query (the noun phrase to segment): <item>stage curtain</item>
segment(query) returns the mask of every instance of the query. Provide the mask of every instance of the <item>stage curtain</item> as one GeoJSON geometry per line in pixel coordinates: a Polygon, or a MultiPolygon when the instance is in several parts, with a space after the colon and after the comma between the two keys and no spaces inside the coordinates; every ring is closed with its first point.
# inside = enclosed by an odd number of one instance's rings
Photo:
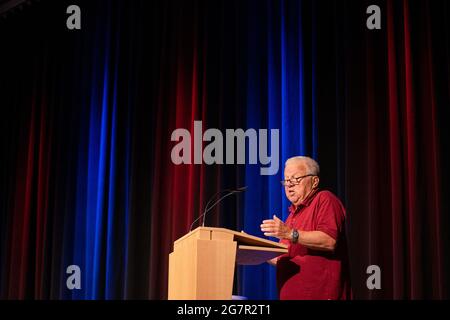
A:
{"type": "MultiPolygon", "coordinates": [[[[366,29],[368,1],[233,0],[105,1],[78,1],[82,14],[82,30],[67,30],[66,25],[68,1],[41,0],[22,7],[0,18],[0,142],[0,298],[8,299],[167,299],[168,256],[175,240],[187,233],[211,196],[221,189],[248,186],[247,192],[226,199],[206,216],[206,224],[264,236],[258,228],[262,220],[276,215],[286,219],[288,205],[281,183],[285,159],[300,154],[312,156],[321,164],[321,186],[340,196],[347,210],[346,234],[349,246],[352,287],[356,299],[441,299],[449,297],[449,187],[448,150],[450,133],[445,114],[450,105],[450,10],[447,1],[378,0],[382,15],[381,30],[366,29]],[[171,133],[178,128],[190,130],[194,155],[194,121],[202,121],[202,129],[252,129],[279,130],[279,169],[275,175],[260,175],[261,164],[236,164],[173,164],[171,133]],[[82,277],[81,289],[69,290],[66,285],[69,265],[79,265],[82,277]],[[381,267],[381,290],[369,290],[366,284],[370,264],[381,267]]],[[[236,268],[234,293],[256,299],[277,299],[274,267],[264,265],[236,268]]]]}

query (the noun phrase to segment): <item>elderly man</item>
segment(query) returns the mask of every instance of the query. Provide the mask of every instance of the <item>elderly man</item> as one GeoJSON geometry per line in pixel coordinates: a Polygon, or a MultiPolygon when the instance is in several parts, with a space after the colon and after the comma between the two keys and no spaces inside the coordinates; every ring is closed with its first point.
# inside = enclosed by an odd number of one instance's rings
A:
{"type": "Polygon", "coordinates": [[[272,219],[263,221],[261,228],[265,236],[275,237],[289,246],[288,253],[268,262],[277,267],[277,282],[280,299],[349,299],[351,295],[348,276],[347,251],[345,239],[345,209],[340,200],[331,192],[324,190],[319,190],[319,166],[316,161],[308,157],[299,156],[288,159],[285,164],[284,178],[281,182],[285,189],[285,193],[291,204],[289,208],[289,215],[285,223],[274,215],[272,219]]]}

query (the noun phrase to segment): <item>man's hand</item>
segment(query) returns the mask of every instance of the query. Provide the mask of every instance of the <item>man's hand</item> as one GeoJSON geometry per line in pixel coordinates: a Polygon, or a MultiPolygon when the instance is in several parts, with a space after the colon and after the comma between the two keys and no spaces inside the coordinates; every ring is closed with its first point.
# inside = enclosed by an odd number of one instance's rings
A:
{"type": "Polygon", "coordinates": [[[273,215],[273,219],[265,220],[263,222],[260,227],[261,227],[261,231],[263,231],[265,236],[269,236],[278,238],[279,239],[286,239],[291,240],[292,229],[290,228],[285,224],[275,215],[273,215]]]}

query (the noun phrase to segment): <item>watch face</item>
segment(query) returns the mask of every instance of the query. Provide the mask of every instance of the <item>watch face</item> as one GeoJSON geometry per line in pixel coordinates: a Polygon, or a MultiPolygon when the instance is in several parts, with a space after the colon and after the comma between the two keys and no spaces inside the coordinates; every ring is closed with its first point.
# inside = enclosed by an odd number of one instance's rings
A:
{"type": "Polygon", "coordinates": [[[293,233],[293,238],[294,242],[296,242],[299,236],[299,234],[297,230],[294,230],[293,233]]]}

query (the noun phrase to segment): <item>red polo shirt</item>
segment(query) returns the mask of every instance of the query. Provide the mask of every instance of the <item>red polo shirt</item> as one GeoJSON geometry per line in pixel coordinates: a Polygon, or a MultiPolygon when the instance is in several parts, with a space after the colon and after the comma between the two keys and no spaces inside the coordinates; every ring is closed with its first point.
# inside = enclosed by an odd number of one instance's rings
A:
{"type": "Polygon", "coordinates": [[[330,252],[309,249],[299,244],[293,244],[287,240],[282,240],[281,242],[289,245],[288,253],[279,258],[277,264],[277,282],[280,299],[351,299],[348,271],[348,262],[344,228],[345,224],[345,209],[341,202],[333,193],[324,190],[313,192],[295,211],[293,205],[289,209],[290,213],[286,221],[287,225],[300,231],[322,231],[336,240],[336,251],[330,252]]]}

